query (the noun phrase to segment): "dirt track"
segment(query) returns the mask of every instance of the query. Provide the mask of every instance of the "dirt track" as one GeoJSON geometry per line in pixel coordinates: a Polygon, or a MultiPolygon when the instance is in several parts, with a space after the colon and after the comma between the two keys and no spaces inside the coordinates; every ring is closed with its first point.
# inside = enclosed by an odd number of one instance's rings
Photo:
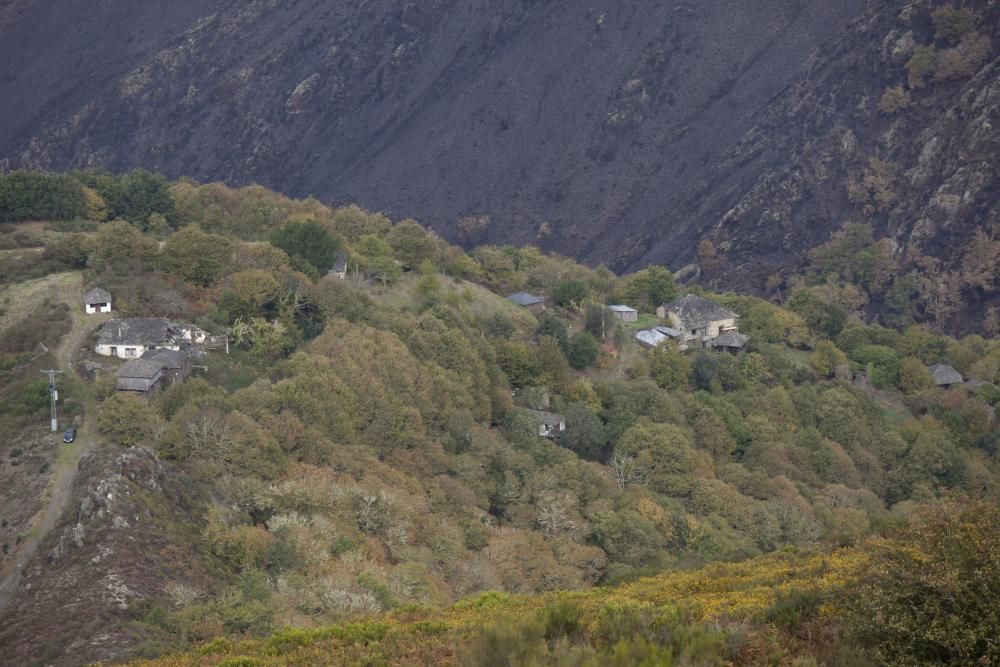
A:
{"type": "MultiPolygon", "coordinates": [[[[55,354],[59,367],[63,372],[56,382],[72,386],[76,394],[80,397],[83,408],[83,419],[75,442],[69,445],[59,444],[60,449],[46,493],[47,498],[42,509],[34,518],[27,538],[18,546],[16,554],[0,578],[0,610],[4,609],[16,594],[23,569],[35,554],[39,544],[55,526],[59,518],[67,508],[81,458],[96,446],[96,403],[92,390],[76,373],[73,357],[87,334],[107,317],[87,317],[79,310],[82,299],[82,275],[74,273],[60,290],[60,295],[70,307],[73,321],[72,329],[63,339],[55,354]]],[[[52,437],[61,439],[61,433],[54,433],[52,437]]]]}

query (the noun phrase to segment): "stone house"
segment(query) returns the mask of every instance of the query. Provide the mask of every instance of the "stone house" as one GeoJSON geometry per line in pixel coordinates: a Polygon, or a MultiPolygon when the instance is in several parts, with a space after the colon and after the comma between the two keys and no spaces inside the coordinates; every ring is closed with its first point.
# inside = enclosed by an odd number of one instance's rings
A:
{"type": "Polygon", "coordinates": [[[112,306],[112,298],[110,293],[100,288],[94,288],[84,294],[84,299],[85,313],[89,314],[106,313],[111,312],[112,306]]]}
{"type": "Polygon", "coordinates": [[[181,330],[165,318],[118,318],[107,321],[100,331],[95,351],[98,355],[115,356],[122,359],[138,359],[147,351],[161,348],[180,350],[184,336],[181,330]]]}
{"type": "Polygon", "coordinates": [[[691,294],[657,308],[657,315],[670,321],[673,328],[680,331],[686,343],[703,345],[728,332],[738,332],[738,324],[739,316],[734,312],[714,301],[691,294]]]}
{"type": "Polygon", "coordinates": [[[342,280],[346,279],[348,267],[348,255],[344,252],[339,252],[336,256],[333,267],[329,270],[327,275],[342,280]]]}
{"type": "Polygon", "coordinates": [[[636,322],[638,318],[638,311],[626,305],[611,305],[607,307],[614,315],[618,319],[625,322],[636,322]]]}
{"type": "Polygon", "coordinates": [[[936,363],[927,368],[931,374],[936,385],[940,387],[948,387],[963,384],[964,380],[962,374],[950,365],[940,363],[936,363]]]}
{"type": "Polygon", "coordinates": [[[528,410],[528,412],[533,418],[538,426],[538,436],[552,439],[557,433],[565,431],[566,427],[565,417],[561,415],[544,411],[528,410]]]}
{"type": "Polygon", "coordinates": [[[186,349],[175,350],[164,348],[149,350],[142,355],[141,359],[148,360],[160,364],[162,381],[167,385],[181,382],[189,376],[191,371],[190,355],[186,349]]]}
{"type": "Polygon", "coordinates": [[[507,297],[509,300],[518,305],[526,308],[532,312],[537,314],[545,310],[544,299],[541,297],[524,292],[518,292],[507,297]]]}

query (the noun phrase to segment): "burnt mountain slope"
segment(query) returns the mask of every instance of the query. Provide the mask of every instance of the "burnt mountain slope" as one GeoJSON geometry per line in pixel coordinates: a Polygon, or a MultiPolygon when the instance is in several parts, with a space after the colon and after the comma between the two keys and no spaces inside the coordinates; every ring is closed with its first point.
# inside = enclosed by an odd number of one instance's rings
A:
{"type": "MultiPolygon", "coordinates": [[[[700,267],[709,284],[762,288],[768,276],[799,267],[806,252],[847,222],[863,222],[890,239],[896,258],[928,257],[942,273],[929,281],[944,284],[962,264],[977,230],[996,238],[999,8],[992,0],[958,2],[974,12],[978,42],[969,46],[937,36],[930,16],[938,1],[791,0],[698,2],[528,0],[331,3],[314,0],[236,2],[220,0],[186,0],[155,9],[117,0],[94,3],[16,0],[0,11],[0,168],[146,167],[166,174],[239,184],[255,181],[298,197],[307,194],[417,218],[454,241],[529,243],[621,270],[659,261],[676,269],[696,261],[697,242],[710,238],[717,254],[700,267]],[[920,46],[934,46],[950,71],[928,73],[922,86],[907,80],[907,64],[920,46]],[[883,92],[898,85],[908,104],[891,112],[879,109],[883,92]],[[881,165],[885,200],[872,205],[872,165],[881,165]]],[[[953,303],[928,308],[927,318],[954,329],[964,310],[985,311],[997,304],[994,275],[976,289],[951,289],[953,303]]]]}
{"type": "MultiPolygon", "coordinates": [[[[454,239],[462,237],[457,224],[463,216],[490,216],[487,229],[470,229],[468,241],[536,242],[588,260],[635,264],[641,257],[620,252],[620,226],[656,228],[655,236],[671,237],[678,229],[696,235],[708,220],[673,216],[676,205],[709,176],[772,98],[790,84],[817,45],[862,13],[863,0],[818,3],[798,0],[692,2],[529,0],[332,3],[315,0],[239,2],[188,0],[154,8],[121,1],[59,3],[19,0],[0,14],[0,152],[3,166],[60,169],[93,165],[122,171],[139,165],[175,176],[240,183],[256,181],[293,195],[313,194],[415,217],[454,239]]],[[[674,262],[691,249],[677,247],[663,256],[674,262]]]]}

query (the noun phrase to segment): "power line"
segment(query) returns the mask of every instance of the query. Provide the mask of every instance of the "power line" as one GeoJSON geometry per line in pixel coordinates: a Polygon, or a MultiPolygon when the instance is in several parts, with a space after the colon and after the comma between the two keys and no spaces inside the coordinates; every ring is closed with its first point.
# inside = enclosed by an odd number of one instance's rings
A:
{"type": "Polygon", "coordinates": [[[54,432],[58,431],[57,406],[58,395],[55,384],[55,375],[64,373],[63,371],[54,369],[49,369],[40,371],[41,373],[49,375],[49,386],[51,417],[51,431],[54,432]]]}

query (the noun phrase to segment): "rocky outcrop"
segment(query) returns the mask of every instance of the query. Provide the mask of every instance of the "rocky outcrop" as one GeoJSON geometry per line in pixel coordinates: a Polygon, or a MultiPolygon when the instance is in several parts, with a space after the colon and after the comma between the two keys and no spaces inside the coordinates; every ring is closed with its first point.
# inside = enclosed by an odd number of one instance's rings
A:
{"type": "Polygon", "coordinates": [[[134,623],[134,609],[147,600],[159,600],[169,582],[188,581],[199,576],[200,566],[190,535],[177,528],[170,517],[191,517],[192,510],[183,480],[174,479],[148,447],[120,451],[103,451],[82,459],[73,510],[67,513],[60,527],[42,544],[37,558],[26,567],[17,595],[0,616],[0,665],[46,664],[69,665],[125,658],[141,640],[142,629],[134,623]]]}

